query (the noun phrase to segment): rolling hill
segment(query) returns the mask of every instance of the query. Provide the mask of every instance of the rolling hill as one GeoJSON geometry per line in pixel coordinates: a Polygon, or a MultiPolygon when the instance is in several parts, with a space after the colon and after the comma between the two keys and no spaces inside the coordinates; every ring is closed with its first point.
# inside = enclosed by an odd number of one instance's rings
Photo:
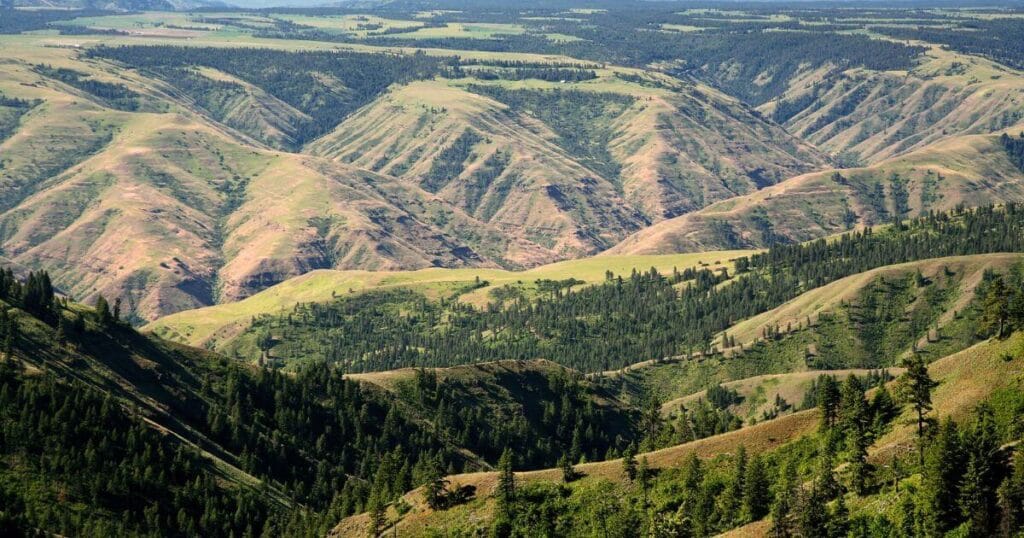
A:
{"type": "Polygon", "coordinates": [[[1024,19],[1013,9],[800,5],[683,6],[656,2],[361,2],[316,8],[239,9],[189,0],[0,0],[0,535],[107,536],[617,536],[1017,536],[1024,526],[1024,153],[1024,19]]]}
{"type": "MultiPolygon", "coordinates": [[[[939,384],[934,395],[935,414],[939,419],[952,418],[964,420],[973,405],[1018,386],[1024,370],[1021,338],[1019,334],[1005,341],[988,341],[964,351],[935,361],[929,368],[929,373],[939,384]],[[990,375],[999,371],[998,379],[990,375]]],[[[789,451],[812,445],[821,420],[817,410],[807,410],[720,435],[639,455],[647,461],[656,476],[669,474],[668,480],[684,478],[670,473],[688,465],[691,457],[696,456],[705,462],[709,473],[717,468],[716,461],[734,457],[738,446],[744,446],[748,456],[780,454],[783,459],[789,451]]],[[[468,503],[444,510],[433,510],[426,505],[422,489],[411,491],[401,499],[406,505],[402,513],[388,512],[385,525],[400,532],[416,534],[440,527],[467,529],[484,527],[495,517],[498,475],[495,471],[448,476],[450,483],[462,487],[473,486],[477,495],[468,503]]],[[[594,490],[602,491],[604,495],[636,495],[636,485],[625,476],[621,459],[574,466],[580,477],[565,486],[564,494],[584,505],[595,502],[594,490]]],[[[908,414],[895,418],[895,426],[871,446],[871,457],[881,461],[898,448],[913,443],[913,422],[908,414]]],[[[563,482],[561,469],[515,472],[516,484],[525,491],[531,491],[531,486],[555,485],[563,482]]],[[[342,521],[332,530],[332,536],[355,536],[366,531],[370,521],[365,513],[342,521]]],[[[763,535],[770,522],[753,523],[752,535],[763,535]]],[[[878,502],[885,502],[888,492],[880,492],[878,502]]],[[[858,506],[871,502],[874,496],[868,495],[858,506]]]]}
{"type": "Polygon", "coordinates": [[[775,243],[793,243],[831,235],[859,226],[883,224],[893,219],[918,216],[933,211],[947,211],[959,206],[1020,201],[1024,195],[1024,173],[1010,159],[996,134],[947,138],[932,145],[864,168],[843,169],[805,174],[750,194],[719,202],[701,210],[657,223],[635,234],[602,254],[619,255],[683,252],[728,248],[759,248],[775,243]]]}
{"type": "Polygon", "coordinates": [[[244,330],[253,317],[286,310],[299,303],[328,302],[338,297],[360,292],[404,288],[422,292],[434,300],[454,294],[463,302],[481,307],[491,300],[494,291],[505,286],[512,286],[533,294],[537,293],[538,281],[560,281],[575,279],[588,284],[601,283],[606,277],[606,271],[621,274],[653,267],[666,272],[676,269],[707,267],[714,270],[729,267],[730,261],[751,251],[724,251],[708,253],[658,256],[635,256],[592,258],[560,262],[519,272],[496,269],[430,269],[403,272],[343,271],[320,270],[286,281],[240,301],[165,316],[147,325],[142,329],[169,339],[197,346],[220,348],[244,330]],[[478,280],[485,284],[476,289],[478,280]]]}
{"type": "Polygon", "coordinates": [[[915,67],[905,72],[872,71],[863,69],[843,70],[825,66],[796,74],[788,83],[788,90],[776,99],[757,107],[760,111],[775,118],[791,132],[823,151],[833,155],[843,154],[872,165],[924,148],[945,138],[990,133],[1020,125],[1024,116],[1024,85],[1019,71],[984,58],[960,54],[931,44],[915,67]]]}
{"type": "MultiPolygon", "coordinates": [[[[330,92],[323,103],[309,104],[282,90],[271,74],[240,57],[216,56],[204,64],[172,47],[153,57],[144,49],[101,49],[87,57],[72,49],[40,46],[30,41],[17,49],[22,58],[1,67],[7,76],[0,90],[12,105],[5,117],[3,244],[4,256],[26,267],[48,267],[63,290],[88,303],[98,294],[123,298],[132,320],[140,322],[185,309],[240,299],[281,281],[317,269],[415,269],[427,267],[530,267],[602,251],[651,222],[824,165],[824,159],[736,102],[705,87],[675,84],[673,92],[621,80],[615,70],[603,70],[597,79],[569,85],[538,84],[497,94],[504,86],[483,86],[476,79],[400,81],[388,89],[368,83],[352,90],[311,74],[309,92],[330,92]],[[593,105],[617,110],[609,119],[600,114],[582,123],[606,145],[588,148],[575,144],[558,121],[586,114],[593,105]],[[564,94],[560,117],[533,117],[521,99],[545,99],[564,94]],[[686,150],[697,160],[666,162],[682,140],[698,140],[704,145],[686,150]],[[299,134],[323,123],[327,134],[299,151],[299,134]],[[668,174],[681,179],[676,188],[654,177],[668,174]],[[337,127],[322,118],[331,112],[340,113],[337,127]]],[[[376,56],[349,54],[352,69],[364,69],[376,56]]],[[[320,54],[309,59],[315,69],[327,60],[320,54]]]]}

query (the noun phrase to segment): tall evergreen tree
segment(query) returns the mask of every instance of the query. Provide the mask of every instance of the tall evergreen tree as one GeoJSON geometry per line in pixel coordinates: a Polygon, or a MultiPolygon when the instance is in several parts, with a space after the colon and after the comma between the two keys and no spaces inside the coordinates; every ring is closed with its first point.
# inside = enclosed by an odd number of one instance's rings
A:
{"type": "Polygon", "coordinates": [[[722,495],[720,506],[721,521],[729,525],[739,525],[743,523],[743,495],[747,470],[747,456],[745,445],[741,444],[738,448],[734,460],[733,468],[730,479],[722,495]]]}
{"type": "Polygon", "coordinates": [[[821,411],[823,425],[826,429],[834,426],[838,418],[841,395],[837,381],[833,376],[823,374],[818,379],[818,400],[817,404],[821,411]]]}
{"type": "Polygon", "coordinates": [[[784,464],[779,480],[776,485],[775,499],[771,509],[772,524],[769,533],[774,538],[787,538],[794,535],[797,525],[795,512],[798,504],[799,488],[797,472],[795,463],[790,460],[784,464]]]}
{"type": "Polygon", "coordinates": [[[498,482],[496,492],[499,509],[507,515],[511,515],[516,498],[516,482],[513,468],[514,464],[514,457],[511,449],[507,448],[503,452],[498,463],[498,482]]]}
{"type": "Polygon", "coordinates": [[[744,482],[743,497],[743,512],[745,521],[758,521],[767,516],[772,502],[771,495],[771,484],[765,464],[760,455],[755,455],[749,462],[744,482]]]}
{"type": "Polygon", "coordinates": [[[1000,451],[1000,442],[993,410],[989,405],[983,404],[977,408],[972,426],[964,430],[962,445],[967,455],[967,467],[960,485],[960,502],[961,513],[967,524],[967,535],[978,537],[989,536],[995,532],[998,521],[998,482],[1002,474],[1002,459],[1000,451]]]}
{"type": "Polygon", "coordinates": [[[431,509],[436,510],[444,508],[446,498],[445,498],[448,482],[445,478],[439,462],[432,457],[427,463],[426,478],[424,484],[425,497],[428,505],[431,509]]]}
{"type": "Polygon", "coordinates": [[[627,479],[634,481],[637,476],[637,461],[635,456],[636,452],[635,446],[631,443],[626,449],[623,455],[622,461],[623,467],[623,472],[627,479]]]}
{"type": "Polygon", "coordinates": [[[923,483],[921,488],[923,525],[929,536],[940,536],[955,527],[960,520],[959,500],[964,461],[960,440],[959,427],[951,420],[947,419],[939,428],[936,437],[928,448],[927,455],[923,469],[923,483]]]}
{"type": "Polygon", "coordinates": [[[1010,295],[1002,275],[993,275],[987,284],[982,307],[983,308],[981,330],[984,335],[995,335],[998,339],[1003,337],[1010,310],[1010,295]]]}
{"type": "Polygon", "coordinates": [[[917,429],[919,464],[924,465],[925,415],[932,409],[931,392],[938,385],[930,376],[923,357],[915,353],[904,361],[905,372],[900,379],[900,388],[903,399],[912,405],[917,417],[917,429]]]}

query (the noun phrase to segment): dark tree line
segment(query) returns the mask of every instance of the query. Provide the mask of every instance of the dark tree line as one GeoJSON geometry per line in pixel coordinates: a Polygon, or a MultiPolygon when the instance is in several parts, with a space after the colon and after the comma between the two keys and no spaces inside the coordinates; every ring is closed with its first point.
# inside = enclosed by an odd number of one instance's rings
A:
{"type": "Polygon", "coordinates": [[[462,471],[466,462],[454,446],[397,409],[395,400],[343,378],[340,372],[325,365],[310,365],[293,375],[244,367],[226,359],[194,356],[182,351],[171,353],[139,335],[120,321],[120,303],[98,298],[93,312],[56,296],[46,272],[31,273],[23,281],[5,269],[0,274],[0,343],[0,458],[15,468],[0,466],[0,497],[11,502],[0,509],[0,524],[19,529],[38,528],[66,535],[216,535],[293,534],[315,529],[366,508],[372,480],[388,462],[401,462],[388,489],[387,502],[426,479],[418,468],[435,461],[452,471],[462,471]],[[83,355],[109,362],[114,370],[128,372],[118,361],[132,362],[132,353],[139,353],[168,367],[153,379],[152,394],[161,396],[175,423],[186,425],[231,464],[262,480],[262,486],[225,485],[215,464],[200,455],[199,448],[154,430],[119,391],[102,392],[78,379],[90,379],[83,355]],[[51,371],[48,364],[70,349],[81,355],[66,364],[77,364],[82,372],[66,380],[63,366],[51,371]],[[25,494],[38,486],[25,480],[23,473],[31,471],[46,488],[64,483],[60,498],[25,494]],[[31,317],[50,326],[40,344],[39,328],[25,329],[31,317]],[[25,358],[44,370],[30,375],[22,370],[25,358]],[[281,495],[302,510],[283,510],[281,495]],[[84,503],[90,510],[67,510],[68,503],[84,503]]]}
{"type": "Polygon", "coordinates": [[[209,464],[194,451],[172,441],[130,415],[113,398],[76,383],[66,384],[47,376],[18,376],[4,363],[0,363],[0,451],[7,465],[0,472],[0,530],[9,535],[30,535],[38,528],[65,535],[148,535],[171,532],[181,536],[196,535],[238,536],[262,530],[271,509],[258,490],[224,491],[208,468],[209,464]],[[45,492],[42,498],[26,497],[11,467],[34,474],[45,492]],[[68,510],[67,500],[88,504],[90,510],[68,510]]]}
{"type": "Polygon", "coordinates": [[[963,53],[980,55],[1016,68],[1024,68],[1024,44],[1020,38],[1024,31],[1024,21],[1018,18],[1009,17],[1005,18],[998,17],[987,20],[977,19],[958,21],[945,27],[938,28],[929,26],[869,26],[874,31],[897,38],[919,40],[940,44],[946,47],[963,53]]]}
{"type": "Polygon", "coordinates": [[[109,106],[118,110],[133,111],[138,109],[140,95],[121,84],[104,82],[90,79],[87,74],[67,68],[54,68],[48,65],[38,65],[34,69],[40,74],[60,81],[94,96],[109,106]]]}
{"type": "Polygon", "coordinates": [[[409,290],[375,291],[326,303],[299,304],[291,313],[258,317],[248,331],[250,335],[270,331],[281,338],[273,352],[285,358],[319,358],[341,363],[349,371],[385,370],[407,366],[448,366],[485,360],[546,358],[583,371],[611,370],[644,360],[711,352],[712,337],[736,322],[778,306],[804,292],[847,276],[883,266],[935,257],[1024,250],[1024,212],[1018,205],[928,215],[884,229],[850,233],[832,241],[819,240],[803,245],[775,245],[766,253],[736,260],[738,274],[730,276],[704,269],[663,275],[654,270],[634,273],[628,277],[609,275],[607,282],[592,286],[560,289],[532,300],[518,295],[480,310],[457,301],[435,302],[409,290]]]}
{"type": "Polygon", "coordinates": [[[8,6],[0,1],[0,10],[3,10],[3,14],[0,18],[0,34],[19,34],[23,32],[50,28],[52,22],[69,20],[79,17],[86,17],[99,16],[108,13],[100,10],[36,10],[4,9],[8,7],[13,8],[13,2],[8,6]]]}
{"type": "Polygon", "coordinates": [[[1004,133],[1000,138],[1000,142],[1006,152],[1008,157],[1017,168],[1024,172],[1024,131],[1017,137],[1013,137],[1004,133]]]}

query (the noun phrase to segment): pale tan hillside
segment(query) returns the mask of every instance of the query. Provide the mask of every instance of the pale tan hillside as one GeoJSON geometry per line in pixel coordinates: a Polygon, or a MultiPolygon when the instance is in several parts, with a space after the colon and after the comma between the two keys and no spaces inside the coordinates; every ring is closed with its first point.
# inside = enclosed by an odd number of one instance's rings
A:
{"type": "Polygon", "coordinates": [[[269,94],[260,88],[245,81],[211,68],[204,67],[191,72],[194,77],[207,79],[225,84],[216,91],[208,92],[202,102],[196,102],[167,85],[160,86],[182,102],[210,115],[213,119],[274,147],[281,149],[293,148],[297,143],[303,124],[310,120],[309,116],[269,94]]]}
{"type": "Polygon", "coordinates": [[[945,139],[920,150],[867,167],[805,174],[753,193],[719,202],[701,210],[655,224],[635,234],[609,250],[606,254],[646,254],[695,251],[714,249],[764,247],[771,241],[801,242],[848,230],[856,225],[885,223],[898,214],[901,199],[905,205],[901,218],[915,217],[929,211],[947,211],[959,205],[974,206],[1024,200],[1024,174],[1011,163],[995,135],[977,135],[945,139]]]}
{"type": "MultiPolygon", "coordinates": [[[[842,380],[851,375],[864,377],[872,371],[864,369],[847,369],[842,370],[818,371],[814,370],[781,374],[769,374],[723,383],[722,387],[736,391],[742,398],[742,402],[728,407],[730,411],[746,421],[760,419],[763,412],[772,408],[777,397],[794,406],[800,405],[807,390],[820,375],[830,375],[842,380]]],[[[706,397],[706,390],[697,393],[670,400],[662,404],[662,414],[668,416],[678,412],[683,407],[689,407],[706,397]]],[[[898,375],[902,369],[896,368],[888,370],[894,375],[898,375]]]]}
{"type": "Polygon", "coordinates": [[[307,151],[408,180],[436,191],[438,196],[470,214],[536,246],[531,248],[515,248],[500,257],[513,266],[532,266],[562,258],[596,253],[645,225],[643,217],[624,203],[608,180],[579,164],[549,140],[554,136],[543,124],[516,122],[505,112],[505,105],[439,81],[425,81],[398,87],[338,126],[334,132],[308,146],[307,151]],[[425,178],[441,154],[463,135],[478,139],[457,178],[447,178],[433,187],[425,178]]]}
{"type": "Polygon", "coordinates": [[[508,87],[538,90],[566,89],[631,95],[635,102],[601,120],[599,127],[609,132],[608,151],[621,167],[621,178],[606,177],[587,167],[557,145],[557,134],[527,111],[509,111],[505,105],[465,89],[466,80],[419,82],[398,88],[340,125],[334,132],[310,144],[305,150],[413,181],[422,181],[444,149],[467,130],[482,136],[458,178],[448,181],[438,194],[477,217],[510,228],[525,225],[529,237],[544,237],[546,227],[557,233],[566,226],[537,218],[553,210],[580,221],[590,212],[610,229],[594,238],[588,229],[578,240],[595,243],[627,226],[617,224],[624,216],[592,200],[612,197],[612,206],[625,204],[617,200],[616,184],[621,184],[622,197],[648,220],[657,221],[778,182],[793,175],[826,165],[819,153],[730,98],[703,85],[672,82],[672,91],[616,81],[604,72],[601,79],[566,86],[547,83],[515,84],[508,87]],[[481,179],[497,159],[505,161],[494,178],[481,179]],[[586,203],[566,204],[562,199],[582,196],[586,203]]]}
{"type": "Polygon", "coordinates": [[[909,72],[880,72],[858,69],[839,72],[826,67],[807,72],[789,82],[789,89],[780,99],[761,106],[759,110],[770,115],[781,101],[796,101],[802,96],[815,95],[809,106],[784,122],[785,128],[824,151],[833,154],[849,152],[868,163],[879,163],[895,156],[918,150],[945,138],[973,134],[985,134],[1024,124],[1024,73],[983,58],[955,53],[934,45],[918,43],[929,46],[919,65],[909,72]]]}
{"type": "MultiPolygon", "coordinates": [[[[929,413],[930,417],[940,419],[950,417],[959,420],[966,419],[978,404],[1000,389],[1024,387],[1024,334],[1018,332],[1005,340],[991,339],[929,364],[929,372],[932,378],[939,382],[932,395],[933,411],[929,413]]],[[[889,461],[894,453],[904,454],[913,450],[916,436],[916,415],[907,410],[896,421],[892,430],[877,440],[871,450],[871,458],[880,464],[889,461]]]]}
{"type": "MultiPolygon", "coordinates": [[[[288,278],[319,268],[390,269],[435,267],[495,267],[508,251],[527,259],[550,259],[551,251],[466,214],[463,210],[415,185],[315,156],[273,151],[235,127],[211,122],[209,111],[171,91],[166,84],[103,62],[78,60],[73,49],[33,49],[32,63],[17,61],[1,64],[0,90],[5,96],[31,100],[32,108],[17,118],[11,135],[2,141],[0,204],[0,246],[6,259],[29,268],[47,267],[61,290],[89,303],[97,294],[124,299],[127,315],[136,320],[150,320],[169,313],[242,298],[288,278]],[[36,64],[71,68],[86,77],[124,85],[138,95],[136,111],[112,110],[109,104],[37,71],[36,64]]],[[[297,121],[293,113],[263,99],[258,125],[269,126],[266,111],[273,109],[297,121]]],[[[255,97],[269,97],[248,86],[255,97]]],[[[224,78],[207,71],[204,76],[224,78]]]]}
{"type": "Polygon", "coordinates": [[[626,198],[655,222],[698,209],[720,200],[747,193],[782,181],[799,173],[826,167],[827,162],[817,150],[769,122],[762,120],[734,99],[703,85],[677,84],[673,93],[653,92],[639,100],[613,122],[614,137],[610,144],[610,152],[622,165],[622,183],[626,198]]]}

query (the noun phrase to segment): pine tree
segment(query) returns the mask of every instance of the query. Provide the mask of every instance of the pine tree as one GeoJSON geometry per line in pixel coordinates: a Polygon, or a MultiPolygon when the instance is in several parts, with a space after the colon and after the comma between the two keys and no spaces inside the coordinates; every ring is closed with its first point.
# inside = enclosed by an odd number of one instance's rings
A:
{"type": "Polygon", "coordinates": [[[446,493],[448,482],[444,477],[440,464],[437,460],[432,458],[427,464],[426,477],[424,488],[426,501],[429,507],[434,510],[439,510],[445,507],[446,493]]]}
{"type": "Polygon", "coordinates": [[[923,469],[923,482],[921,490],[922,500],[921,508],[924,528],[929,535],[942,535],[957,525],[960,520],[958,501],[960,497],[960,487],[964,465],[960,443],[959,429],[952,420],[947,419],[939,428],[937,436],[928,448],[926,460],[923,469]]]}
{"type": "Polygon", "coordinates": [[[747,456],[745,445],[741,444],[737,450],[730,480],[721,498],[721,521],[727,525],[732,526],[742,524],[743,492],[745,488],[745,481],[747,469],[747,456]]]}
{"type": "Polygon", "coordinates": [[[630,444],[626,449],[623,455],[622,462],[624,475],[631,481],[635,481],[637,474],[637,463],[635,455],[636,451],[634,444],[630,444]]]}
{"type": "Polygon", "coordinates": [[[872,470],[867,460],[867,450],[871,443],[869,428],[868,406],[863,393],[863,388],[857,379],[851,375],[842,386],[841,408],[842,426],[845,433],[847,442],[850,479],[853,491],[860,495],[864,495],[867,490],[867,486],[871,479],[872,470]]]}
{"type": "Polygon", "coordinates": [[[967,531],[970,536],[988,536],[995,532],[997,521],[998,504],[997,481],[1001,473],[1002,461],[999,438],[992,408],[985,403],[978,407],[973,425],[963,433],[963,446],[968,458],[966,470],[960,486],[960,503],[961,514],[967,523],[967,531]]]}
{"type": "Polygon", "coordinates": [[[770,482],[764,462],[759,455],[755,455],[749,462],[744,482],[743,497],[743,512],[745,521],[759,521],[768,514],[771,502],[770,482]]]}
{"type": "Polygon", "coordinates": [[[824,500],[830,500],[841,494],[841,487],[836,479],[833,467],[834,465],[834,457],[831,451],[826,444],[825,449],[819,459],[818,475],[815,479],[814,486],[816,494],[821,496],[824,500]]]}
{"type": "Polygon", "coordinates": [[[109,326],[112,319],[112,315],[106,298],[101,295],[98,295],[95,302],[95,310],[97,318],[97,322],[100,326],[105,327],[109,326]]]}
{"type": "Polygon", "coordinates": [[[839,495],[836,501],[836,505],[830,512],[826,526],[826,534],[828,538],[846,538],[849,533],[850,522],[849,520],[850,514],[843,495],[839,495]]]}
{"type": "Polygon", "coordinates": [[[368,506],[369,518],[369,535],[373,538],[379,538],[386,524],[386,516],[385,512],[386,506],[382,499],[379,491],[375,490],[371,492],[368,506]]]}
{"type": "Polygon", "coordinates": [[[838,384],[833,376],[825,375],[821,375],[818,381],[818,400],[817,405],[821,409],[822,417],[822,421],[824,428],[831,428],[835,425],[838,415],[840,400],[840,393],[838,384]]]}
{"type": "Polygon", "coordinates": [[[981,328],[982,334],[989,335],[993,334],[998,338],[1003,338],[1004,330],[1009,313],[1009,293],[1002,276],[994,276],[988,284],[986,293],[984,297],[982,307],[983,311],[981,328]]]}
{"type": "Polygon", "coordinates": [[[13,357],[13,350],[14,342],[17,338],[19,326],[17,322],[5,306],[0,305],[0,332],[2,332],[3,357],[8,360],[13,357]]]}
{"type": "Polygon", "coordinates": [[[646,456],[642,456],[638,467],[637,474],[638,483],[641,489],[643,496],[643,500],[645,508],[648,504],[648,495],[650,484],[651,472],[648,460],[646,456]]]}
{"type": "Polygon", "coordinates": [[[499,510],[503,515],[510,519],[514,510],[514,504],[516,500],[516,490],[515,477],[513,469],[513,453],[509,448],[505,448],[498,462],[498,483],[496,492],[499,510]]]}
{"type": "Polygon", "coordinates": [[[772,525],[768,534],[774,538],[786,538],[793,535],[796,526],[794,510],[797,506],[799,490],[797,473],[795,463],[791,461],[787,461],[784,466],[777,487],[775,500],[771,507],[772,525]]]}
{"type": "Polygon", "coordinates": [[[809,537],[828,537],[828,531],[829,515],[824,498],[816,488],[802,489],[798,487],[795,506],[793,506],[793,518],[798,536],[809,537]]]}
{"type": "Polygon", "coordinates": [[[562,472],[563,483],[569,483],[575,480],[577,477],[576,471],[574,467],[567,456],[563,454],[558,460],[558,464],[562,472]]]}
{"type": "Polygon", "coordinates": [[[932,390],[939,384],[931,379],[923,357],[917,354],[913,354],[903,362],[906,370],[900,379],[901,396],[914,407],[917,417],[917,431],[919,455],[919,464],[924,465],[925,415],[932,409],[931,394],[932,390]]]}

